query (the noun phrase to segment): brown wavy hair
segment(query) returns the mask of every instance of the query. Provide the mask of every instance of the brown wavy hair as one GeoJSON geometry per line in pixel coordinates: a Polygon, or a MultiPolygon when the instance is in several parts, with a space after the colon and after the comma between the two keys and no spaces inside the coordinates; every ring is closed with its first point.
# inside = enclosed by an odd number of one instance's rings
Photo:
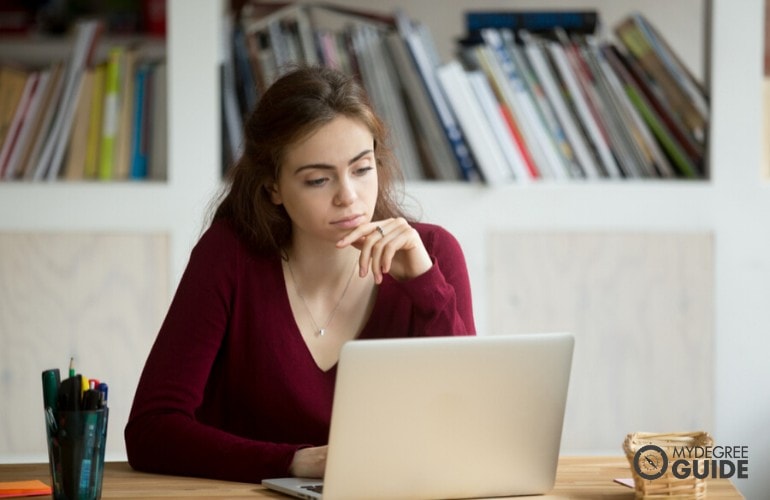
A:
{"type": "Polygon", "coordinates": [[[387,129],[374,110],[364,89],[356,78],[333,69],[317,66],[305,66],[294,68],[274,82],[263,95],[245,122],[243,153],[228,173],[220,201],[213,215],[214,220],[226,218],[253,249],[260,253],[281,254],[292,240],[292,223],[283,206],[274,204],[270,198],[270,190],[276,181],[286,152],[291,146],[341,115],[358,121],[366,126],[373,136],[379,188],[374,213],[375,219],[405,216],[399,200],[403,177],[391,149],[387,146],[387,129]]]}

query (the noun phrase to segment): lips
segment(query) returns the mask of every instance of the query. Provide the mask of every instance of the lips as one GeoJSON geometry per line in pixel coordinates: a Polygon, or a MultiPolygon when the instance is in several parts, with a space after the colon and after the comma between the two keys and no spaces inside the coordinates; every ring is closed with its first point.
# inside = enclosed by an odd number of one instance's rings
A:
{"type": "Polygon", "coordinates": [[[363,219],[363,215],[352,215],[347,217],[342,218],[332,221],[331,224],[339,228],[343,229],[347,229],[354,228],[361,224],[363,219]]]}

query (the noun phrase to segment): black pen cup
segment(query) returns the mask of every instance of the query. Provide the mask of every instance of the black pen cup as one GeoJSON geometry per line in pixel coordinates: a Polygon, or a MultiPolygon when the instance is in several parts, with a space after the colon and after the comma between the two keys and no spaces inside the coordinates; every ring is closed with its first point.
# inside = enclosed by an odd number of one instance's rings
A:
{"type": "Polygon", "coordinates": [[[52,481],[53,498],[57,500],[84,500],[99,499],[101,495],[108,417],[108,407],[97,410],[63,411],[54,413],[46,408],[46,422],[49,463],[52,481]]]}

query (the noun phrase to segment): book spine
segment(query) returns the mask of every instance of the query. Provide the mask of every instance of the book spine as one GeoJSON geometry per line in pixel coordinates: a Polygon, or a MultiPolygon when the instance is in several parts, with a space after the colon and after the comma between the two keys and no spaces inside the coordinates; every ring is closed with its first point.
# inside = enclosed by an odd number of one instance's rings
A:
{"type": "Polygon", "coordinates": [[[131,165],[129,174],[129,178],[136,180],[147,178],[147,156],[145,128],[146,114],[146,86],[148,78],[149,66],[143,65],[138,68],[135,76],[134,97],[134,111],[132,129],[133,127],[131,157],[131,165]]]}
{"type": "Polygon", "coordinates": [[[527,137],[531,137],[528,141],[535,156],[540,172],[548,171],[551,177],[557,179],[566,179],[570,177],[568,169],[554,143],[554,139],[543,121],[529,88],[522,75],[519,68],[505,47],[502,36],[498,30],[482,30],[482,35],[510,86],[513,92],[513,98],[520,113],[518,117],[527,137]]]}
{"type": "Polygon", "coordinates": [[[500,104],[497,100],[485,75],[480,70],[468,72],[468,79],[475,94],[483,114],[487,119],[494,137],[502,153],[504,163],[494,164],[499,171],[497,175],[502,182],[515,180],[523,184],[530,180],[525,161],[509,129],[502,112],[500,104]]]}
{"type": "Polygon", "coordinates": [[[115,162],[115,148],[119,122],[121,65],[125,50],[121,47],[115,47],[110,50],[105,77],[104,98],[102,124],[98,177],[102,180],[108,180],[113,178],[115,162]]]}
{"type": "Polygon", "coordinates": [[[523,29],[533,33],[550,32],[556,28],[560,28],[570,32],[589,34],[595,32],[598,22],[598,12],[593,10],[533,11],[501,11],[466,11],[465,16],[465,23],[467,32],[472,35],[488,28],[497,29],[509,29],[516,31],[523,29]]]}
{"type": "Polygon", "coordinates": [[[29,119],[29,112],[30,106],[39,83],[40,74],[37,72],[32,72],[27,77],[22,93],[18,102],[11,122],[0,149],[0,180],[4,177],[6,169],[10,162],[10,158],[14,150],[18,148],[18,140],[24,121],[29,119]]]}
{"type": "Polygon", "coordinates": [[[421,77],[427,89],[440,120],[443,129],[451,145],[464,179],[470,181],[478,179],[479,174],[476,162],[468,146],[464,135],[457,123],[454,113],[448,104],[439,84],[429,55],[422,45],[418,36],[414,31],[409,20],[400,16],[399,21],[399,31],[406,42],[421,77]]]}
{"type": "Polygon", "coordinates": [[[507,164],[498,146],[494,141],[493,134],[481,111],[469,82],[467,74],[456,59],[438,68],[437,75],[440,83],[450,103],[457,114],[458,119],[481,169],[481,173],[484,181],[490,184],[499,184],[507,180],[502,174],[498,166],[507,164]]]}
{"type": "Polygon", "coordinates": [[[107,69],[106,63],[96,65],[94,72],[93,92],[91,96],[92,101],[89,119],[88,136],[84,169],[84,177],[88,179],[93,179],[97,178],[99,169],[99,156],[102,126],[102,117],[104,105],[105,92],[105,77],[107,69]]]}
{"type": "Polygon", "coordinates": [[[588,77],[579,54],[574,44],[563,30],[556,30],[562,49],[556,57],[564,75],[564,79],[574,100],[576,108],[586,129],[602,167],[604,175],[611,177],[620,177],[620,171],[610,146],[605,129],[605,124],[598,110],[588,77]]]}

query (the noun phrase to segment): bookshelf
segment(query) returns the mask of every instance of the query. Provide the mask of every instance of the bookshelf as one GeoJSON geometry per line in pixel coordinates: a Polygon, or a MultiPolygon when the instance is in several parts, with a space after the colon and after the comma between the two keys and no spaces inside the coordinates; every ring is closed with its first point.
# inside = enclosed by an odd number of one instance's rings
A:
{"type": "MultiPolygon", "coordinates": [[[[598,7],[607,22],[633,8],[643,8],[710,86],[714,120],[710,133],[709,181],[600,182],[491,187],[461,183],[412,182],[407,186],[408,202],[426,219],[446,226],[462,241],[470,270],[478,328],[487,334],[515,329],[569,327],[582,310],[592,314],[571,326],[601,328],[605,337],[579,337],[564,439],[565,451],[620,454],[625,432],[703,426],[723,445],[749,445],[750,480],[735,482],[747,498],[760,497],[770,484],[759,472],[770,466],[770,447],[762,439],[770,405],[763,389],[770,377],[769,349],[770,313],[770,236],[764,214],[770,213],[769,185],[761,180],[761,56],[764,5],[762,0],[710,0],[710,16],[699,2],[593,0],[578,3],[584,7],[598,7]],[[537,318],[516,318],[516,301],[522,297],[516,281],[567,288],[585,283],[570,261],[559,241],[577,245],[576,254],[588,259],[604,248],[616,248],[610,259],[616,276],[628,271],[629,283],[614,283],[617,293],[640,301],[658,294],[682,306],[658,315],[652,304],[633,320],[581,305],[580,289],[560,296],[571,308],[537,318]],[[639,392],[625,391],[609,384],[587,387],[597,373],[637,381],[632,369],[645,367],[651,359],[664,383],[648,387],[629,384],[639,392]],[[548,257],[563,264],[554,273],[524,281],[510,270],[531,271],[548,271],[548,257]],[[636,269],[668,269],[670,274],[641,288],[635,284],[646,276],[636,269]],[[591,414],[575,398],[604,401],[603,412],[591,414]],[[633,253],[633,248],[659,248],[655,241],[671,246],[671,252],[633,253]],[[684,336],[666,336],[667,320],[679,324],[684,336]],[[677,279],[677,268],[694,272],[677,279]],[[674,265],[680,258],[696,267],[674,265]],[[679,363],[693,371],[669,369],[679,363]],[[652,317],[662,318],[660,322],[644,323],[652,317]],[[649,333],[650,343],[637,341],[649,333]],[[536,260],[539,247],[545,258],[536,260]],[[503,283],[494,275],[504,273],[503,283]]],[[[125,352],[114,353],[113,366],[99,365],[94,370],[117,383],[107,449],[117,459],[123,454],[122,431],[136,379],[202,223],[205,207],[218,187],[220,170],[219,51],[224,0],[168,0],[169,122],[168,182],[133,184],[56,183],[50,184],[0,183],[0,236],[67,234],[127,235],[165,248],[154,287],[161,303],[141,324],[124,333],[132,339],[125,352]],[[167,247],[151,238],[166,238],[167,247]]],[[[5,346],[34,335],[53,336],[64,327],[72,340],[55,352],[41,348],[36,357],[26,351],[21,357],[36,370],[64,365],[69,349],[78,351],[86,364],[101,351],[87,348],[75,329],[45,318],[13,323],[0,315],[0,338],[5,346]]],[[[429,23],[443,57],[449,57],[460,26],[460,12],[466,7],[544,7],[542,2],[489,1],[482,3],[458,0],[442,3],[442,16],[436,16],[430,2],[390,0],[370,3],[377,8],[403,7],[411,16],[429,23]]],[[[30,441],[0,440],[0,460],[43,459],[42,417],[29,420],[27,434],[41,438],[30,441]]],[[[2,385],[0,391],[24,408],[10,417],[22,423],[39,409],[37,374],[27,397],[2,385]]],[[[7,289],[27,275],[20,269],[13,276],[0,278],[7,289]]],[[[135,309],[116,307],[113,320],[137,313],[135,309]]],[[[3,365],[21,373],[22,365],[7,361],[2,353],[3,365]]],[[[365,7],[368,2],[341,2],[365,7]]]]}

